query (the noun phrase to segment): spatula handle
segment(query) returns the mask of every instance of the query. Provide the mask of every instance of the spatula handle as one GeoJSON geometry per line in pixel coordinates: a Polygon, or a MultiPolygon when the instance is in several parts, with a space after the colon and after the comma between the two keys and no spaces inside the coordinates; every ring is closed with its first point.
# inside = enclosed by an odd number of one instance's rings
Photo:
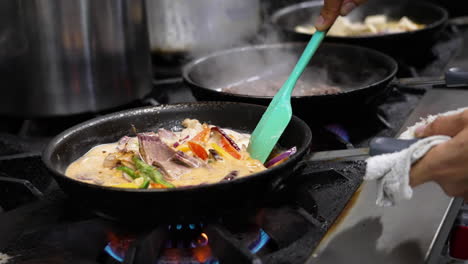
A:
{"type": "Polygon", "coordinates": [[[326,35],[328,31],[318,31],[313,34],[310,40],[300,57],[297,63],[286,81],[283,85],[281,89],[278,93],[278,97],[282,96],[286,94],[290,97],[296,83],[304,71],[326,35]]]}

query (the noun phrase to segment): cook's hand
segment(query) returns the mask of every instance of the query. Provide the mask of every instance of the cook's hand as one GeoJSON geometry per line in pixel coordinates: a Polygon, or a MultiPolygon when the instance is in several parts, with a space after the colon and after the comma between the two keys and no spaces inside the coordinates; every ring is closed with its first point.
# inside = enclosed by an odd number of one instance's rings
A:
{"type": "Polygon", "coordinates": [[[425,156],[412,167],[410,179],[410,185],[414,187],[420,184],[430,181],[436,181],[449,196],[462,197],[468,200],[468,109],[460,114],[444,117],[440,117],[426,127],[417,128],[416,136],[421,137],[426,137],[436,135],[447,135],[453,137],[452,139],[431,149],[425,156]]]}
{"type": "Polygon", "coordinates": [[[324,0],[324,6],[321,11],[321,15],[317,19],[315,23],[315,28],[320,31],[327,30],[333,23],[339,15],[345,16],[349,13],[356,7],[361,4],[367,0],[324,0]]]}

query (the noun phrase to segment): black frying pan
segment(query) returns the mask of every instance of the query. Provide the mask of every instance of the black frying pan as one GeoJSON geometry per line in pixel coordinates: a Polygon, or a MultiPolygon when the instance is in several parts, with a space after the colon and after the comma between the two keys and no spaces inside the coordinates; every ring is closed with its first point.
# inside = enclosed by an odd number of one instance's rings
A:
{"type": "MultiPolygon", "coordinates": [[[[406,0],[377,0],[367,2],[349,14],[348,17],[353,21],[363,21],[366,16],[380,14],[386,14],[390,19],[399,20],[401,17],[406,16],[417,23],[426,24],[425,28],[409,32],[376,35],[339,37],[330,35],[325,38],[325,41],[339,43],[352,44],[369,47],[386,53],[393,56],[403,56],[416,57],[432,46],[447,23],[448,19],[448,12],[442,7],[422,1],[406,0]]],[[[289,6],[279,10],[273,14],[271,21],[283,34],[285,38],[290,41],[309,41],[310,35],[297,32],[293,29],[299,25],[312,24],[320,13],[322,5],[322,1],[310,1],[289,6]]]]}
{"type": "MultiPolygon", "coordinates": [[[[293,113],[306,120],[318,121],[332,119],[364,109],[378,101],[380,97],[385,96],[385,92],[389,89],[388,84],[394,77],[398,69],[397,64],[391,57],[370,49],[355,46],[340,44],[328,44],[324,43],[318,50],[300,79],[307,83],[326,83],[342,88],[342,93],[328,95],[296,96],[292,98],[293,113]]],[[[183,70],[184,82],[190,86],[195,97],[199,100],[217,100],[234,101],[268,105],[272,97],[244,95],[225,92],[220,89],[256,76],[260,78],[273,78],[281,75],[285,81],[305,46],[303,43],[284,43],[237,48],[214,53],[195,60],[185,66],[183,70]],[[284,63],[288,61],[293,63],[284,63]]]]}
{"type": "Polygon", "coordinates": [[[293,173],[296,165],[307,152],[312,136],[309,127],[297,117],[293,117],[288,127],[279,142],[280,146],[286,148],[297,147],[299,151],[291,158],[282,164],[263,172],[228,182],[172,189],[151,189],[147,190],[114,188],[84,183],[64,176],[64,172],[69,164],[84,154],[92,147],[99,144],[114,142],[123,136],[131,134],[131,124],[141,131],[148,131],[163,127],[170,128],[180,126],[181,121],[186,118],[193,118],[206,122],[224,127],[246,132],[252,132],[264,111],[265,107],[248,104],[221,102],[182,104],[155,107],[141,108],[119,112],[96,118],[71,128],[60,134],[50,142],[43,155],[43,161],[51,172],[60,186],[74,200],[106,216],[123,220],[133,220],[137,222],[158,221],[168,220],[189,221],[200,216],[208,216],[222,213],[225,209],[229,210],[252,208],[262,203],[269,193],[277,187],[281,181],[293,173]]]}

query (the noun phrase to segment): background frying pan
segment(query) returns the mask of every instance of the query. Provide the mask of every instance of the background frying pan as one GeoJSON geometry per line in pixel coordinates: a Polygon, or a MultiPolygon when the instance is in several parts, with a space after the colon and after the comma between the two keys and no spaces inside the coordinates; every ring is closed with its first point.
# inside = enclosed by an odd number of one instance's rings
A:
{"type": "MultiPolygon", "coordinates": [[[[406,57],[410,57],[405,59],[416,59],[420,56],[427,56],[426,51],[430,49],[447,23],[448,19],[448,12],[443,8],[436,5],[422,1],[382,0],[370,1],[352,11],[347,17],[354,21],[363,21],[366,16],[380,14],[385,14],[391,19],[398,20],[405,15],[417,23],[426,24],[425,28],[409,32],[390,34],[359,36],[340,37],[331,35],[326,37],[325,41],[337,43],[353,44],[372,48],[386,53],[393,56],[406,57]]],[[[310,35],[296,32],[294,28],[299,25],[312,24],[319,14],[322,6],[322,1],[310,1],[289,6],[279,10],[272,15],[271,21],[283,34],[285,38],[290,41],[309,41],[310,35]]]]}
{"type": "Polygon", "coordinates": [[[287,148],[297,146],[298,152],[287,161],[266,171],[232,181],[213,184],[171,189],[126,189],[106,187],[84,183],[64,176],[64,171],[69,164],[84,154],[92,147],[99,144],[114,142],[123,136],[132,133],[130,127],[132,123],[139,131],[150,131],[161,127],[170,128],[180,126],[181,121],[186,118],[193,118],[219,126],[247,132],[252,132],[266,108],[262,106],[238,103],[218,102],[210,103],[195,103],[133,109],[99,117],[73,127],[60,134],[50,142],[43,155],[43,161],[63,190],[74,200],[106,216],[123,220],[141,222],[152,221],[189,221],[202,216],[208,217],[214,214],[219,214],[226,210],[244,209],[259,206],[270,191],[276,188],[282,180],[292,174],[296,164],[300,161],[307,151],[312,137],[309,127],[297,117],[293,117],[288,127],[279,142],[280,146],[287,148]]]}
{"type": "MultiPolygon", "coordinates": [[[[349,45],[324,43],[318,50],[311,62],[300,79],[312,85],[324,82],[342,88],[344,92],[337,94],[309,96],[292,96],[293,113],[306,120],[318,121],[331,119],[337,116],[355,113],[375,103],[380,96],[385,96],[385,92],[389,89],[388,84],[394,77],[398,69],[397,64],[391,57],[370,49],[349,45]]],[[[257,77],[262,78],[275,78],[281,75],[284,82],[306,45],[302,43],[284,43],[244,47],[222,51],[195,60],[185,66],[183,70],[184,82],[190,86],[195,97],[200,100],[225,100],[268,105],[272,97],[243,95],[223,92],[221,88],[257,77]]]]}

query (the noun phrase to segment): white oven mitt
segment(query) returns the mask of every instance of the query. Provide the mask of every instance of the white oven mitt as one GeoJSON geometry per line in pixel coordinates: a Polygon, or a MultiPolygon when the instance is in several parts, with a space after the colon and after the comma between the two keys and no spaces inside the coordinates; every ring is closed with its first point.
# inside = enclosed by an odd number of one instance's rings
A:
{"type": "MultiPolygon", "coordinates": [[[[413,191],[409,184],[409,176],[411,165],[421,158],[433,147],[447,141],[451,138],[447,136],[432,136],[421,140],[413,144],[408,148],[396,153],[378,155],[367,159],[366,175],[363,180],[377,180],[378,191],[376,204],[380,206],[393,206],[401,200],[408,200],[412,198],[413,191]]],[[[438,116],[446,116],[456,114],[468,109],[468,107],[452,111],[427,117],[406,130],[405,132],[400,135],[399,139],[410,139],[415,138],[415,129],[423,125],[426,125],[434,121],[438,116]]]]}

